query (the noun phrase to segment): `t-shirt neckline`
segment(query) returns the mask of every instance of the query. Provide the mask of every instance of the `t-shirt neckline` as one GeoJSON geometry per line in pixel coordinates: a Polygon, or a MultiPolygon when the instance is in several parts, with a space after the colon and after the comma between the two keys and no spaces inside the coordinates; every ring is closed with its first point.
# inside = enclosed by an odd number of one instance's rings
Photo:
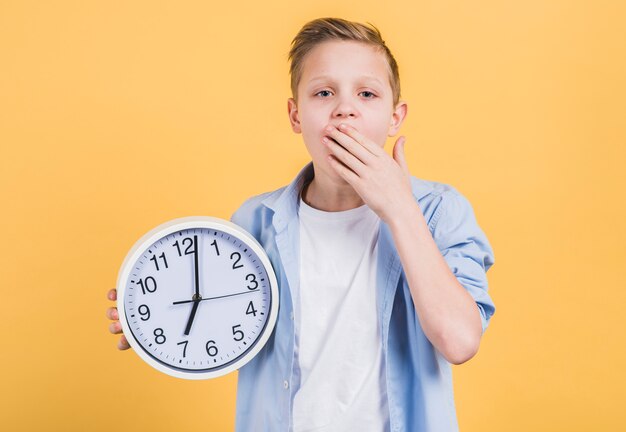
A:
{"type": "Polygon", "coordinates": [[[300,195],[300,206],[299,211],[306,216],[327,220],[335,220],[356,219],[361,218],[373,211],[365,204],[355,208],[346,210],[330,212],[317,209],[309,205],[303,200],[302,195],[300,195]]]}

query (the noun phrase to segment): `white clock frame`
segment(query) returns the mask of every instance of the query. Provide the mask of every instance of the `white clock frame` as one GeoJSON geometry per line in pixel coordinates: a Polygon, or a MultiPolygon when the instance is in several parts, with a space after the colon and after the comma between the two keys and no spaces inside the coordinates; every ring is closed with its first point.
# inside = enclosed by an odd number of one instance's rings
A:
{"type": "Polygon", "coordinates": [[[135,243],[126,256],[118,274],[117,287],[117,303],[119,319],[125,336],[133,350],[147,363],[156,369],[168,375],[179,378],[195,380],[217,378],[240,368],[253,359],[266,344],[275,326],[278,314],[279,302],[278,286],[276,276],[270,261],[264,249],[253,236],[241,227],[227,220],[206,216],[191,216],[174,219],[157,226],[144,235],[135,243]],[[221,231],[235,237],[248,246],[257,255],[265,269],[268,277],[271,297],[269,314],[262,334],[256,338],[253,346],[246,352],[226,366],[213,371],[182,371],[166,365],[152,357],[135,338],[127,320],[124,298],[128,280],[136,263],[149,247],[159,240],[176,232],[193,228],[198,229],[212,229],[221,231]]]}

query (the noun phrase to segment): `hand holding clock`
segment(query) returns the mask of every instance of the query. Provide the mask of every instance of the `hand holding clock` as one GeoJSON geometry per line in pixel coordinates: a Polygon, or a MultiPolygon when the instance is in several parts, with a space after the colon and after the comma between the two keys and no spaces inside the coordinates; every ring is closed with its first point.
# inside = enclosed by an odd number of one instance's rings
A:
{"type": "MultiPolygon", "coordinates": [[[[106,312],[107,319],[114,320],[109,326],[109,331],[113,334],[122,334],[118,342],[117,347],[120,350],[126,350],[130,348],[130,346],[124,334],[123,335],[122,327],[119,321],[119,317],[117,307],[109,307],[106,312]]],[[[115,302],[117,299],[117,289],[111,289],[107,294],[108,300],[115,302]]]]}

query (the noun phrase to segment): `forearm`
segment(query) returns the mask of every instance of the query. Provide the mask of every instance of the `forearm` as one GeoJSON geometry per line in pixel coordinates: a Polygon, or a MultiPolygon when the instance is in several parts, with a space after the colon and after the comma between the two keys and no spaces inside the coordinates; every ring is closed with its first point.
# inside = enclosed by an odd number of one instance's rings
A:
{"type": "Polygon", "coordinates": [[[469,293],[459,282],[450,269],[435,242],[419,207],[415,201],[411,201],[388,222],[406,277],[418,318],[425,334],[437,350],[451,363],[460,364],[470,359],[477,352],[482,334],[482,326],[479,311],[474,300],[469,293]]]}

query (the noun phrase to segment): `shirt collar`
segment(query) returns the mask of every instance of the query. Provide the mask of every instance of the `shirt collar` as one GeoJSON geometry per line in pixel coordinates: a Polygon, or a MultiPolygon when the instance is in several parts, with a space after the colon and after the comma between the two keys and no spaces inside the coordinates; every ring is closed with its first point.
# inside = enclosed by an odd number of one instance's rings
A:
{"type": "Polygon", "coordinates": [[[314,170],[313,163],[309,162],[298,174],[292,182],[285,187],[271,193],[262,202],[262,204],[274,211],[273,224],[277,232],[282,231],[287,225],[291,219],[297,217],[300,195],[300,193],[305,184],[311,181],[314,176],[314,170]]]}

